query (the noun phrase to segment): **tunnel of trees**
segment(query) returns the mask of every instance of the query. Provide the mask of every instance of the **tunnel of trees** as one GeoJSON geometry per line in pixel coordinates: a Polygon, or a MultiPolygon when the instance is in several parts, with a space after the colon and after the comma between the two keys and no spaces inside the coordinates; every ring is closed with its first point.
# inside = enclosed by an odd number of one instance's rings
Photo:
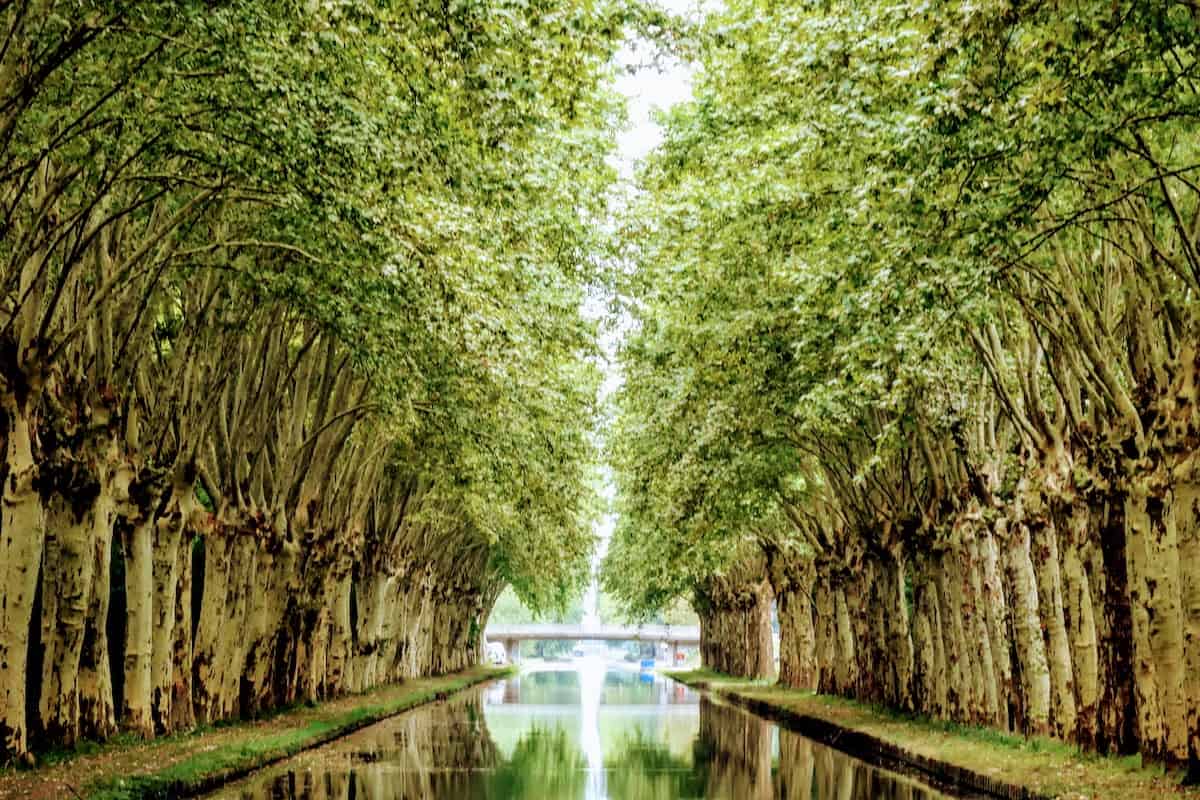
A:
{"type": "Polygon", "coordinates": [[[123,731],[152,736],[413,676],[457,670],[478,661],[484,621],[500,588],[512,584],[531,607],[562,604],[587,576],[592,542],[596,326],[580,310],[595,273],[596,233],[613,170],[606,160],[619,110],[607,85],[625,11],[609,3],[529,2],[375,4],[354,2],[47,2],[8,2],[0,12],[0,198],[3,292],[0,304],[0,473],[0,761],[123,731]]]}
{"type": "Polygon", "coordinates": [[[624,224],[633,263],[617,284],[632,328],[620,352],[624,373],[608,448],[619,488],[617,529],[606,559],[605,584],[636,615],[688,596],[702,617],[706,663],[747,676],[768,674],[771,653],[748,657],[754,611],[774,597],[781,627],[779,678],[783,682],[950,720],[1053,736],[1105,753],[1137,753],[1200,775],[1200,132],[1200,13],[1194,4],[1159,2],[808,3],[732,0],[706,20],[696,38],[693,98],[665,113],[665,139],[639,171],[640,193],[624,224]]]}
{"type": "Polygon", "coordinates": [[[1200,9],[1168,0],[949,3],[728,0],[691,26],[628,0],[107,2],[18,0],[0,8],[0,448],[0,762],[124,730],[147,737],[478,663],[485,620],[506,585],[531,608],[565,608],[588,578],[605,458],[615,478],[617,523],[602,576],[628,615],[648,619],[685,600],[700,615],[705,664],[737,675],[772,676],[771,605],[780,619],[779,681],[950,720],[1060,738],[1103,753],[1135,753],[1200,774],[1200,9]],[[664,140],[638,168],[635,191],[617,196],[615,54],[632,28],[694,66],[692,98],[663,113],[664,140]],[[622,382],[609,409],[600,407],[602,349],[590,305],[607,294],[620,330],[622,382]]]}

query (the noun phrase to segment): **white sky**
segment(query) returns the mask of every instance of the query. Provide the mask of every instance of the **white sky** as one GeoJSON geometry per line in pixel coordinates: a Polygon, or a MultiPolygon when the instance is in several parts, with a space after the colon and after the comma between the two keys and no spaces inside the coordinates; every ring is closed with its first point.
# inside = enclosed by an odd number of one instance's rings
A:
{"type": "MultiPolygon", "coordinates": [[[[656,66],[638,66],[650,61],[651,47],[642,41],[636,50],[628,44],[616,55],[620,71],[615,87],[626,98],[628,117],[627,127],[617,135],[616,165],[622,183],[616,191],[617,204],[633,190],[632,183],[637,163],[648,155],[662,139],[662,130],[654,119],[654,114],[690,97],[692,68],[673,59],[662,58],[656,66]]],[[[602,337],[601,343],[607,359],[602,396],[607,397],[620,385],[620,376],[614,359],[620,339],[629,326],[618,324],[616,331],[602,337]]],[[[701,13],[695,0],[659,0],[659,6],[670,12],[683,15],[697,16],[701,13]]],[[[590,314],[603,315],[606,310],[600,307],[585,309],[590,314]]]]}
{"type": "MultiPolygon", "coordinates": [[[[629,75],[627,68],[646,60],[646,46],[637,52],[627,45],[618,55],[618,63],[623,68],[616,87],[627,99],[630,127],[618,136],[618,151],[624,175],[631,176],[634,163],[649,153],[662,137],[661,130],[651,117],[655,109],[665,109],[689,97],[691,68],[672,59],[661,64],[660,69],[644,67],[629,75]]],[[[659,5],[668,11],[679,14],[697,14],[694,3],[689,0],[660,0],[659,5]]]]}
{"type": "MultiPolygon", "coordinates": [[[[691,68],[673,59],[660,59],[658,66],[642,66],[631,73],[628,68],[650,61],[650,47],[644,43],[636,50],[627,45],[618,54],[618,64],[622,68],[615,87],[627,99],[628,125],[617,137],[617,167],[624,185],[618,190],[618,196],[630,191],[636,165],[662,140],[662,130],[653,118],[655,111],[662,110],[689,98],[691,90],[691,68]]],[[[602,336],[601,343],[605,358],[602,398],[607,398],[619,387],[621,379],[616,354],[620,340],[629,326],[619,322],[615,329],[602,336]]],[[[693,16],[700,14],[695,0],[659,0],[660,7],[677,14],[693,16]]],[[[606,514],[599,522],[596,532],[601,540],[595,563],[602,558],[615,524],[615,517],[606,514]]],[[[606,499],[612,501],[614,489],[606,469],[604,492],[606,499]]],[[[585,313],[601,315],[607,312],[602,306],[585,309],[585,313]]]]}

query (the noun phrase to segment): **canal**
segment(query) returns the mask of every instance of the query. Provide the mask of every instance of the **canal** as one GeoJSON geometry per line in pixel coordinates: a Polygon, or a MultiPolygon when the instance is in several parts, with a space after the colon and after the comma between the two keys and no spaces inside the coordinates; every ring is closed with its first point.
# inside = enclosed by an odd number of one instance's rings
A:
{"type": "Polygon", "coordinates": [[[560,669],[530,672],[467,691],[441,702],[418,708],[286,761],[209,796],[215,800],[443,800],[454,798],[509,800],[653,800],[659,798],[777,798],[815,800],[934,800],[946,797],[906,777],[887,773],[666,679],[587,658],[560,669]]]}

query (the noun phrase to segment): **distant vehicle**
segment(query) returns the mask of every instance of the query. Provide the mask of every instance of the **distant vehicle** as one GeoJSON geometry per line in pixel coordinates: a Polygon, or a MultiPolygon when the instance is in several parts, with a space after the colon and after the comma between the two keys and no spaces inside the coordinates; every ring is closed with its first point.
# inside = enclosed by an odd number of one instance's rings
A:
{"type": "Polygon", "coordinates": [[[579,658],[585,655],[584,649],[581,647],[576,647],[573,651],[573,656],[579,658]]]}
{"type": "Polygon", "coordinates": [[[487,645],[487,658],[489,662],[494,665],[504,665],[507,661],[507,655],[504,646],[499,642],[489,642],[487,645]]]}

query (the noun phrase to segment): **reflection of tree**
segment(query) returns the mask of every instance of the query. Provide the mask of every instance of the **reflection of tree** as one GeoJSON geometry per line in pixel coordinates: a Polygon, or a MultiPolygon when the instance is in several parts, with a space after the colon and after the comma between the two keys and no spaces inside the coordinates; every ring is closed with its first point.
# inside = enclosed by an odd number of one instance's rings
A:
{"type": "Polygon", "coordinates": [[[368,728],[289,762],[287,771],[248,786],[237,795],[243,800],[350,800],[361,797],[376,800],[400,800],[404,798],[454,798],[487,797],[479,791],[480,777],[496,766],[500,755],[487,729],[482,708],[482,694],[474,693],[453,698],[449,702],[427,705],[368,728]]]}
{"type": "Polygon", "coordinates": [[[571,653],[577,642],[571,640],[553,639],[551,640],[536,640],[526,641],[521,644],[523,655],[546,659],[560,657],[571,653]]]}
{"type": "MultiPolygon", "coordinates": [[[[242,800],[403,800],[418,798],[433,800],[574,800],[584,796],[588,775],[585,755],[560,724],[536,725],[522,730],[509,759],[504,759],[488,728],[482,706],[482,693],[474,693],[414,710],[291,761],[285,771],[227,794],[242,800]]],[[[658,735],[637,725],[606,747],[607,795],[614,800],[654,800],[685,797],[798,800],[932,800],[939,796],[910,781],[878,770],[790,731],[779,730],[779,762],[772,772],[772,724],[738,709],[701,697],[698,733],[690,760],[674,754],[658,735]]],[[[546,696],[568,688],[570,679],[548,674],[534,680],[522,679],[535,695],[546,696]]]]}
{"type": "Polygon", "coordinates": [[[779,730],[779,764],[775,779],[775,797],[779,800],[918,800],[935,800],[939,795],[905,778],[883,772],[867,764],[790,731],[779,730]]]}
{"type": "Polygon", "coordinates": [[[608,705],[623,705],[656,704],[660,702],[660,690],[665,684],[661,682],[645,682],[638,673],[629,672],[612,673],[606,678],[603,690],[603,702],[608,705]]]}
{"type": "Polygon", "coordinates": [[[487,791],[480,796],[500,800],[507,798],[546,798],[546,800],[574,799],[582,796],[587,777],[584,756],[577,746],[569,740],[564,729],[560,727],[548,728],[534,725],[518,741],[510,760],[499,765],[486,777],[487,791]]]}
{"type": "MultiPolygon", "coordinates": [[[[775,780],[775,792],[779,800],[814,800],[814,744],[811,740],[789,731],[779,730],[779,765],[775,780]]],[[[815,798],[823,798],[831,795],[824,794],[825,789],[823,785],[820,790],[815,794],[815,798]]],[[[821,749],[832,752],[817,745],[821,749]]]]}
{"type": "Polygon", "coordinates": [[[608,796],[614,800],[633,800],[643,798],[669,800],[682,797],[698,797],[703,794],[704,782],[703,775],[696,772],[688,761],[672,754],[663,741],[647,736],[639,726],[632,734],[623,737],[618,745],[605,761],[608,796]]]}
{"type": "Polygon", "coordinates": [[[741,799],[769,798],[773,797],[771,765],[772,724],[733,707],[717,704],[702,695],[700,702],[700,719],[699,732],[694,749],[694,760],[697,765],[707,765],[706,796],[714,798],[735,797],[741,799]]]}
{"type": "Polygon", "coordinates": [[[506,682],[514,689],[511,698],[507,690],[505,696],[507,702],[518,702],[529,705],[577,705],[580,701],[580,686],[579,673],[565,669],[525,673],[506,682]]]}
{"type": "Polygon", "coordinates": [[[772,774],[772,724],[737,708],[718,704],[702,696],[700,708],[700,731],[693,751],[696,765],[708,764],[704,795],[710,798],[777,798],[781,800],[932,800],[941,796],[903,777],[881,771],[861,761],[787,730],[779,729],[779,758],[777,770],[772,774]]]}

